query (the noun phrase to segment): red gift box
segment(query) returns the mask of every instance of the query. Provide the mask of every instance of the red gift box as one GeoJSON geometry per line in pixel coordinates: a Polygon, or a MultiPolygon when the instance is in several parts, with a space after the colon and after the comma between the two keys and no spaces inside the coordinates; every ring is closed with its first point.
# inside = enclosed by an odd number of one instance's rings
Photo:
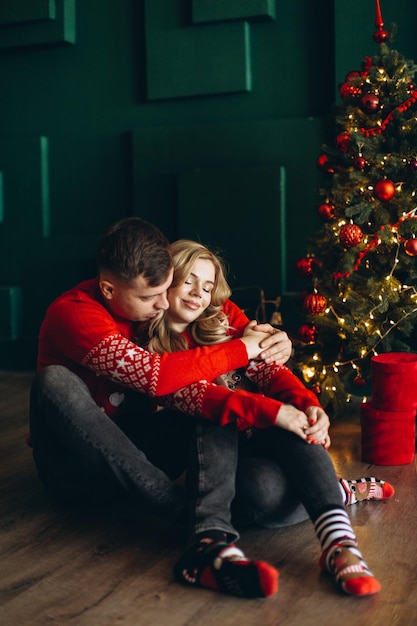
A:
{"type": "Polygon", "coordinates": [[[369,402],[361,405],[360,411],[361,427],[361,457],[363,462],[379,465],[401,465],[410,463],[414,461],[415,451],[416,416],[416,410],[400,411],[384,411],[376,408],[369,402]]]}
{"type": "Polygon", "coordinates": [[[417,354],[405,352],[392,352],[380,354],[371,358],[372,376],[372,404],[375,409],[380,409],[384,411],[398,411],[417,410],[417,354]]]}

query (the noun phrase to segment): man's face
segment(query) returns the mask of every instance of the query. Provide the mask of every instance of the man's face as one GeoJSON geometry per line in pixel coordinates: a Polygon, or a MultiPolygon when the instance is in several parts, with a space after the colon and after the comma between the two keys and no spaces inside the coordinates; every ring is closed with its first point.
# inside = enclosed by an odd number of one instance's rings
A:
{"type": "Polygon", "coordinates": [[[116,315],[124,319],[134,322],[146,321],[155,317],[160,311],[168,308],[167,290],[172,281],[173,269],[168,274],[167,280],[162,284],[156,287],[149,286],[147,280],[141,274],[128,283],[114,278],[108,279],[100,278],[99,284],[102,293],[110,310],[116,315]]]}

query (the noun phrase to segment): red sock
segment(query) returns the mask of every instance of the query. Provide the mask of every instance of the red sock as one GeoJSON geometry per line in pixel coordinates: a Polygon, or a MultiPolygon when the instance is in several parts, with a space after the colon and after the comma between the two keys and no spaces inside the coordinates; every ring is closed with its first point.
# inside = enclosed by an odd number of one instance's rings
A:
{"type": "Polygon", "coordinates": [[[339,478],[339,483],[341,486],[345,505],[350,505],[361,501],[374,500],[384,500],[392,497],[395,493],[394,487],[389,483],[383,480],[373,477],[364,477],[355,480],[339,478]]]}
{"type": "Polygon", "coordinates": [[[174,568],[174,574],[177,581],[193,586],[202,587],[245,598],[268,597],[276,593],[278,589],[278,580],[279,574],[277,569],[263,561],[251,561],[233,544],[228,544],[224,542],[216,542],[209,539],[199,542],[183,555],[174,568]]]}
{"type": "Polygon", "coordinates": [[[320,564],[322,568],[335,576],[335,580],[340,589],[346,593],[357,596],[362,596],[371,595],[379,592],[381,588],[380,582],[376,579],[365,563],[360,552],[355,545],[347,544],[335,544],[322,554],[320,564]]]}

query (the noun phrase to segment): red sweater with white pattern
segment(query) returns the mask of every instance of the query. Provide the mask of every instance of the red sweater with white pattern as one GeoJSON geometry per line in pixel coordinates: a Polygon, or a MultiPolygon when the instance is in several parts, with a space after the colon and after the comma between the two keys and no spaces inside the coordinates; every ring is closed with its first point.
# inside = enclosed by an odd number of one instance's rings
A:
{"type": "MultiPolygon", "coordinates": [[[[122,408],[124,390],[128,387],[153,397],[164,396],[201,379],[210,380],[229,370],[244,366],[248,363],[246,347],[243,342],[237,340],[218,345],[162,355],[152,354],[134,343],[138,324],[114,316],[106,307],[96,278],[85,281],[58,297],[49,307],[40,329],[38,349],[38,371],[49,365],[64,365],[79,376],[87,385],[96,403],[110,417],[114,418],[122,408]]],[[[173,405],[181,411],[182,404],[173,400],[173,405]]],[[[202,401],[196,397],[196,405],[202,401]]]]}
{"type": "MultiPolygon", "coordinates": [[[[161,402],[166,406],[170,406],[185,413],[204,417],[224,425],[237,419],[239,428],[244,429],[250,426],[262,428],[275,426],[277,414],[283,403],[290,404],[303,411],[310,406],[320,406],[317,396],[305,387],[303,383],[284,365],[266,364],[262,361],[252,361],[245,367],[244,374],[254,385],[256,392],[241,390],[234,391],[227,387],[206,381],[199,381],[164,398],[161,402]]],[[[228,299],[222,309],[225,314],[232,329],[230,333],[232,337],[240,337],[249,320],[239,307],[228,299]]],[[[183,333],[191,349],[196,346],[188,333],[183,333]]]]}

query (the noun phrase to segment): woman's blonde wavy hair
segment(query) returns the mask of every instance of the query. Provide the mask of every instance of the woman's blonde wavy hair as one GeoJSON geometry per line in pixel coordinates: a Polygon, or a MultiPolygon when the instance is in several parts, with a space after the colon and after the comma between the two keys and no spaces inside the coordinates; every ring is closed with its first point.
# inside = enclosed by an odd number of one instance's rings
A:
{"type": "MultiPolygon", "coordinates": [[[[212,262],[215,270],[215,279],[213,288],[211,292],[211,303],[200,317],[189,325],[188,330],[194,342],[198,345],[210,345],[229,340],[228,331],[229,327],[227,317],[221,310],[224,304],[231,294],[231,290],[225,278],[225,267],[219,256],[200,243],[190,240],[182,239],[171,244],[170,249],[174,264],[173,287],[183,284],[189,275],[194,264],[199,259],[204,259],[212,262]]],[[[149,336],[148,349],[155,353],[170,352],[187,349],[187,341],[181,334],[171,329],[168,324],[166,310],[151,322],[149,329],[149,336]]]]}

